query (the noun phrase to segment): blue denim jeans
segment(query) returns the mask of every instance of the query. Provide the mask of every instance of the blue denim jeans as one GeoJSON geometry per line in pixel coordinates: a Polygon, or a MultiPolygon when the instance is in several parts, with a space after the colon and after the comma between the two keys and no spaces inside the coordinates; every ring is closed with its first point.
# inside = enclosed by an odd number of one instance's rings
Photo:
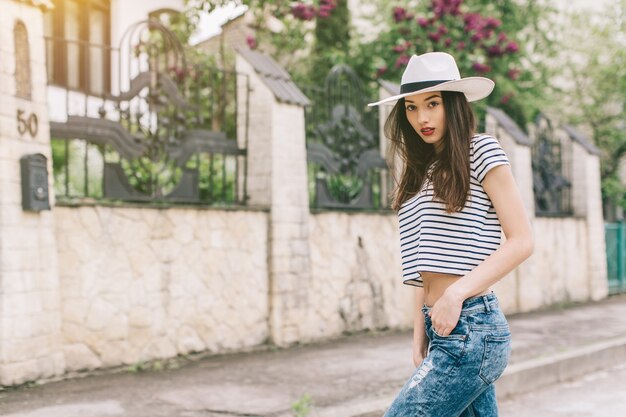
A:
{"type": "Polygon", "coordinates": [[[474,297],[464,301],[458,324],[448,336],[439,336],[434,330],[428,313],[431,308],[424,306],[425,323],[426,333],[429,339],[428,353],[421,365],[417,367],[383,417],[492,417],[498,414],[494,382],[501,376],[507,365],[511,350],[511,336],[506,318],[500,309],[495,294],[491,293],[487,295],[474,297]]]}

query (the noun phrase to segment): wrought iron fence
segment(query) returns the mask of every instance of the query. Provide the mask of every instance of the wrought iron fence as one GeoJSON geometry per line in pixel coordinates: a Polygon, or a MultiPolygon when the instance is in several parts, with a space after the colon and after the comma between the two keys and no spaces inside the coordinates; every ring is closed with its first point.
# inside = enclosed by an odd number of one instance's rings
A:
{"type": "Polygon", "coordinates": [[[622,223],[607,223],[605,226],[605,233],[607,268],[607,272],[609,288],[609,294],[626,293],[626,224],[622,223]]]}
{"type": "Polygon", "coordinates": [[[535,134],[535,139],[532,150],[533,187],[535,200],[536,216],[566,216],[572,214],[571,177],[571,160],[572,154],[571,141],[563,142],[556,136],[550,120],[541,115],[536,119],[535,134]]]}
{"type": "Polygon", "coordinates": [[[61,39],[47,38],[48,57],[55,56],[54,50],[68,51],[73,45],[83,60],[97,55],[102,62],[101,54],[79,52],[99,49],[115,71],[94,70],[95,65],[80,65],[81,74],[74,80],[89,80],[85,84],[58,83],[59,63],[47,66],[58,73],[49,74],[50,83],[63,87],[55,99],[63,109],[53,109],[53,114],[63,113],[64,121],[50,122],[56,196],[59,200],[79,198],[114,199],[129,201],[159,201],[216,204],[245,204],[248,103],[237,108],[237,88],[249,91],[248,76],[217,68],[209,57],[199,55],[191,63],[175,36],[157,20],[135,24],[127,30],[118,48],[61,39]],[[94,77],[105,77],[100,82],[93,84],[94,77]]]}
{"type": "Polygon", "coordinates": [[[379,143],[378,108],[367,108],[360,81],[352,69],[344,65],[337,65],[328,74],[324,86],[300,86],[312,103],[305,111],[307,148],[307,158],[309,162],[309,189],[311,206],[317,208],[333,208],[384,209],[388,208],[386,192],[389,188],[387,184],[387,166],[379,151],[379,143]]]}

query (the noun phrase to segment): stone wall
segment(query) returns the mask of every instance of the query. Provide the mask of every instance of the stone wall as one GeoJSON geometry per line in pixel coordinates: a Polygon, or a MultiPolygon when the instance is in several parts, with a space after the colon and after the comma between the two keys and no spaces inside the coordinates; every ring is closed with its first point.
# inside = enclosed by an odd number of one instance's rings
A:
{"type": "Polygon", "coordinates": [[[312,275],[311,293],[315,295],[310,297],[311,321],[309,325],[313,330],[316,338],[335,336],[347,331],[388,328],[407,328],[412,326],[413,287],[402,284],[399,251],[399,238],[396,214],[351,213],[326,211],[312,214],[310,218],[311,263],[312,275]]]}
{"type": "Polygon", "coordinates": [[[62,333],[67,370],[90,369],[169,357],[198,351],[223,352],[237,350],[265,343],[268,337],[267,213],[262,211],[230,211],[175,208],[163,209],[85,206],[55,208],[61,294],[62,333]]]}
{"type": "Polygon", "coordinates": [[[588,257],[583,255],[589,250],[589,240],[585,218],[562,218],[536,217],[533,223],[533,227],[536,238],[535,243],[535,251],[529,262],[533,263],[535,273],[532,277],[520,275],[518,278],[520,287],[532,286],[536,288],[539,282],[541,291],[533,291],[533,300],[525,300],[525,305],[531,304],[537,307],[544,307],[554,304],[575,301],[590,300],[589,285],[589,266],[588,257]]]}
{"type": "Polygon", "coordinates": [[[49,173],[51,169],[46,93],[46,75],[42,17],[41,10],[25,2],[0,0],[0,97],[0,385],[16,384],[40,377],[50,377],[63,372],[64,362],[61,349],[58,275],[53,212],[30,212],[22,210],[22,194],[20,172],[20,159],[26,155],[39,153],[47,157],[49,173]],[[25,25],[27,45],[16,45],[14,35],[16,25],[25,25]],[[30,70],[16,64],[17,48],[23,58],[30,60],[30,70]],[[28,86],[18,89],[16,84],[29,79],[28,86]],[[30,120],[29,129],[25,129],[20,119],[26,122],[30,120]]]}

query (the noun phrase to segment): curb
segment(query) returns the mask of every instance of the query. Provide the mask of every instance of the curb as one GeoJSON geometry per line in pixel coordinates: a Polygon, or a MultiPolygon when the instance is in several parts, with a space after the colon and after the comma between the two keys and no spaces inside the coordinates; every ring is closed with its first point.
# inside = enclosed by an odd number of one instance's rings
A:
{"type": "Polygon", "coordinates": [[[581,347],[576,347],[561,353],[551,355],[544,358],[537,358],[510,365],[502,376],[496,383],[498,397],[504,397],[527,392],[542,387],[577,378],[585,374],[614,366],[617,363],[626,362],[626,336],[612,339],[581,347]]]}
{"type": "MultiPolygon", "coordinates": [[[[504,397],[525,393],[543,387],[565,381],[574,379],[588,373],[612,367],[617,363],[626,362],[626,336],[625,336],[581,347],[577,347],[563,352],[540,358],[535,358],[510,365],[496,383],[497,394],[500,401],[504,397]]],[[[338,405],[325,407],[316,407],[312,410],[311,417],[382,417],[385,410],[396,396],[390,396],[364,400],[352,400],[338,405]]],[[[288,417],[282,414],[278,417],[288,417]]]]}

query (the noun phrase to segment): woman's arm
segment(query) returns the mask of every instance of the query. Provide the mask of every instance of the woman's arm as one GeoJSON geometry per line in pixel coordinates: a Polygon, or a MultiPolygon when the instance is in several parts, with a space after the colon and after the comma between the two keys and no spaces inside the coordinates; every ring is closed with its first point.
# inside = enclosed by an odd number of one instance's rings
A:
{"type": "Polygon", "coordinates": [[[413,361],[415,366],[418,367],[422,362],[426,355],[429,341],[426,335],[425,329],[424,316],[422,311],[422,307],[424,304],[424,289],[420,287],[416,287],[415,291],[414,322],[413,345],[413,361]]]}
{"type": "Polygon", "coordinates": [[[463,301],[486,290],[514,269],[532,254],[534,243],[532,229],[522,199],[509,165],[501,165],[492,169],[487,173],[483,182],[483,188],[491,200],[503,229],[506,240],[499,248],[474,269],[448,287],[441,298],[435,304],[431,312],[433,325],[438,333],[443,336],[448,335],[454,328],[458,321],[463,301]]]}

